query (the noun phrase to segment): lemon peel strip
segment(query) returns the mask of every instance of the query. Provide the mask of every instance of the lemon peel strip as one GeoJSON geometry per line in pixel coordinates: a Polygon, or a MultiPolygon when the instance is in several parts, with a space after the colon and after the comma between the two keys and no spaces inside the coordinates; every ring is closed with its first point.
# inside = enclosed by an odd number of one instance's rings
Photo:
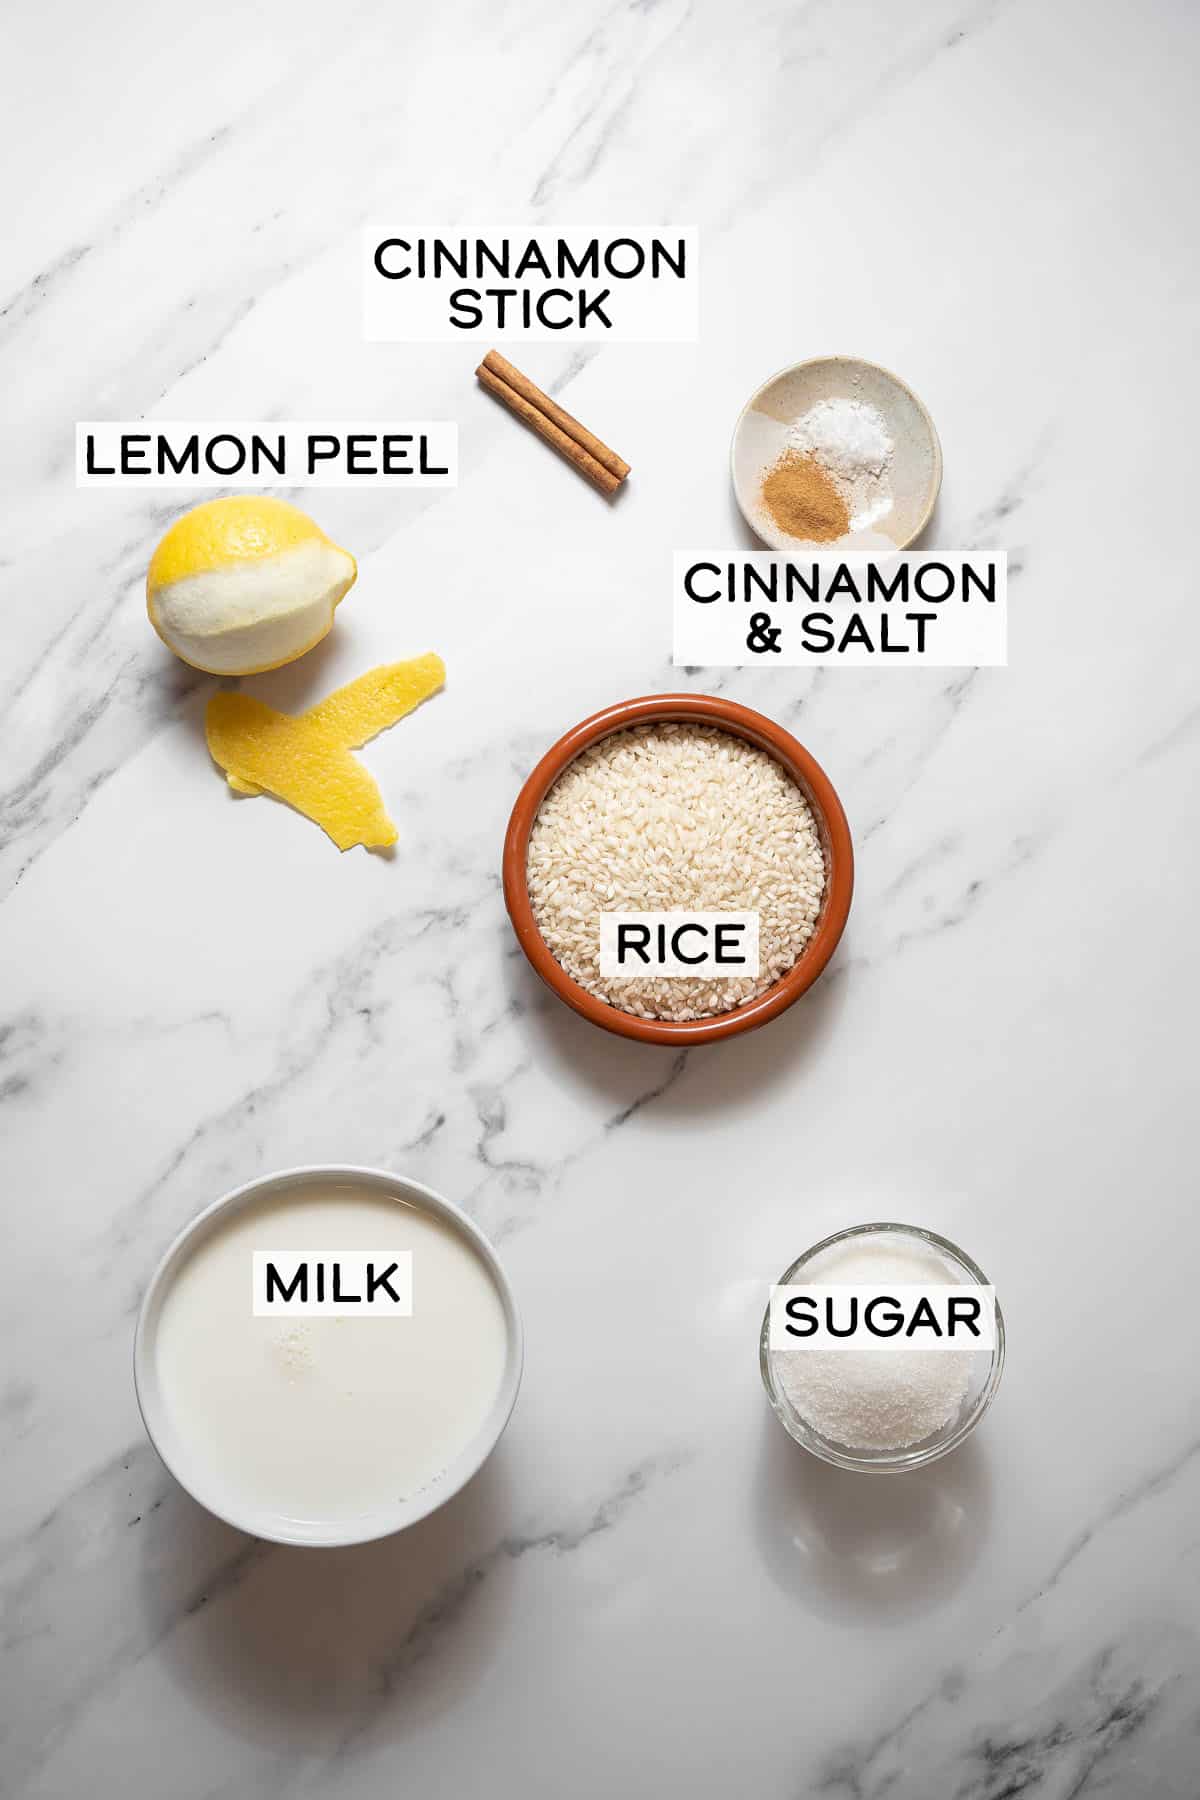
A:
{"type": "Polygon", "coordinates": [[[220,692],[211,699],[206,714],[206,736],[210,752],[237,793],[251,795],[269,792],[317,823],[342,851],[357,844],[380,849],[395,842],[397,834],[373,777],[350,753],[415,708],[444,684],[445,668],[439,656],[429,655],[373,669],[298,716],[281,713],[251,696],[235,692],[220,692]]]}
{"type": "MultiPolygon", "coordinates": [[[[376,667],[330,694],[299,717],[323,729],[328,728],[345,749],[356,749],[395,723],[445,684],[444,660],[433,652],[416,658],[376,667]]],[[[229,775],[229,785],[237,792],[249,795],[262,791],[238,776],[229,775]]]]}
{"type": "Polygon", "coordinates": [[[324,729],[329,729],[346,749],[357,749],[411,711],[444,685],[446,670],[441,656],[431,653],[407,660],[378,666],[330,694],[301,716],[324,729]]]}

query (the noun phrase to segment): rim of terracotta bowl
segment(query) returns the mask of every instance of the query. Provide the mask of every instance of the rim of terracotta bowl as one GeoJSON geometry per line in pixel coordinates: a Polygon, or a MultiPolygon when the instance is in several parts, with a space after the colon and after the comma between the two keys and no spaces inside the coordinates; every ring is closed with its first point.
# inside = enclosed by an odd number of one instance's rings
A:
{"type": "MultiPolygon", "coordinates": [[[[908,395],[928,430],[933,453],[933,472],[930,491],[918,524],[901,540],[896,540],[892,548],[899,553],[911,547],[926,529],[937,505],[944,473],[944,458],[939,435],[931,413],[910,384],[885,365],[850,353],[835,353],[805,358],[781,367],[759,384],[740,409],[730,443],[729,459],[731,483],[736,501],[746,523],[759,539],[781,554],[796,543],[782,534],[779,545],[768,538],[742,499],[735,473],[737,444],[746,417],[763,394],[778,381],[800,370],[826,364],[840,364],[869,369],[883,376],[908,395]]],[[[821,547],[825,554],[836,552],[837,546],[832,543],[821,547]]]]}
{"type": "Polygon", "coordinates": [[[851,903],[854,873],[853,848],[845,813],[831,781],[812,755],[790,733],[760,713],[724,698],[688,693],[664,693],[618,702],[588,717],[557,740],[536,765],[519,792],[509,821],[503,852],[503,889],[507,910],[522,951],[539,977],[563,1002],[588,1021],[624,1038],[678,1048],[717,1042],[757,1028],[780,1015],[816,982],[829,962],[843,933],[851,903]],[[772,755],[801,790],[812,808],[826,861],[826,887],[815,931],[806,949],[782,978],[754,999],[732,1010],[697,1021],[648,1020],[608,1004],[574,981],[554,957],[537,927],[527,886],[526,867],[529,837],[538,811],[552,784],[581,752],[611,734],[640,724],[692,721],[725,729],[772,755]]]}

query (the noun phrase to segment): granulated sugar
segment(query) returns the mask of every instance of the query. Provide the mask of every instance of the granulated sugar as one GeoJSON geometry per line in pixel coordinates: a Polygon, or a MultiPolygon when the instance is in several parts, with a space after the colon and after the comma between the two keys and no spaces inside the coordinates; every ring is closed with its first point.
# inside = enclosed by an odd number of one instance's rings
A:
{"type": "Polygon", "coordinates": [[[731,1010],[775,984],[804,952],[818,919],[825,885],[824,859],[813,814],[803,794],[774,758],[719,727],[666,723],[620,731],[589,748],[564,771],[543,802],[531,832],[527,862],[528,889],[538,929],[553,955],[575,981],[613,1006],[646,1018],[688,1020],[731,1010]],[[756,977],[603,978],[599,969],[600,913],[675,911],[759,911],[760,974],[756,977]]]}
{"type": "MultiPolygon", "coordinates": [[[[798,1416],[823,1437],[852,1450],[885,1450],[912,1447],[945,1428],[958,1414],[968,1390],[977,1352],[968,1351],[906,1349],[821,1350],[796,1349],[771,1353],[776,1378],[798,1416]]],[[[836,1245],[806,1264],[794,1279],[799,1283],[895,1285],[944,1284],[956,1280],[955,1274],[932,1248],[896,1244],[883,1235],[836,1245]]]]}

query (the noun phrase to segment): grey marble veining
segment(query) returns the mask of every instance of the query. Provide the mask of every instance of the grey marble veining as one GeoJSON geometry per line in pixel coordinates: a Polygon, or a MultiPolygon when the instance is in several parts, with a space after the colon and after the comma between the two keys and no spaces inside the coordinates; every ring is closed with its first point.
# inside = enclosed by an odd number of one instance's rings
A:
{"type": "Polygon", "coordinates": [[[116,17],[52,0],[14,22],[1,125],[7,225],[0,305],[3,658],[0,662],[0,1151],[8,1246],[0,1264],[0,1787],[23,1800],[116,1792],[157,1800],[282,1796],[691,1794],[886,1800],[1195,1800],[1200,1759],[1200,1479],[1190,1273],[1200,1247],[1192,1197],[1197,612],[1184,547],[1194,503],[1196,18],[1184,5],[976,0],[615,4],[283,5],[189,13],[134,0],[116,17]],[[526,1385],[498,1454],[452,1506],[398,1539],[340,1554],[261,1547],[201,1512],[169,1479],[141,1433],[128,1366],[136,1305],[163,1245],[213,1195],[260,1172],[313,1159],[396,1166],[462,1203],[501,1246],[528,1328],[526,1385]],[[527,970],[503,915],[498,854],[516,788],[553,737],[610,700],[674,686],[733,695],[799,734],[838,785],[857,843],[857,898],[838,959],[803,1004],[752,1038],[681,1057],[603,1037],[557,1005],[527,970]],[[186,495],[74,491],[73,422],[90,417],[371,417],[457,418],[459,490],[311,495],[308,503],[361,568],[329,641],[255,690],[295,709],[375,662],[437,648],[448,690],[365,751],[401,830],[394,857],[343,856],[286,809],[226,794],[202,743],[209,681],[170,659],[144,620],[147,555],[186,495]],[[1010,552],[1010,668],[1000,671],[673,670],[669,660],[670,553],[747,542],[727,485],[727,440],[743,399],[774,367],[827,350],[867,354],[909,379],[937,419],[947,466],[932,541],[1010,552]],[[475,389],[478,347],[368,346],[359,335],[356,246],[361,221],[394,210],[449,226],[469,216],[696,224],[703,262],[698,346],[530,346],[515,357],[630,457],[629,490],[609,508],[475,389]],[[904,1481],[858,1481],[805,1459],[781,1434],[757,1385],[756,1344],[766,1285],[811,1241],[858,1218],[924,1222],[963,1244],[997,1282],[1009,1327],[1009,1369],[986,1427],[957,1455],[904,1481]],[[1124,1337],[1095,1325],[1119,1297],[1124,1337]]]}

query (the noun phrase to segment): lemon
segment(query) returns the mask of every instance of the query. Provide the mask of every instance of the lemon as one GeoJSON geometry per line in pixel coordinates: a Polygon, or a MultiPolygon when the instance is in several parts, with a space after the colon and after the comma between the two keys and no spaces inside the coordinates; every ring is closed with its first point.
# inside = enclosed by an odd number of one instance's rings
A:
{"type": "Polygon", "coordinates": [[[246,675],[278,667],[304,654],[329,633],[336,607],[357,578],[355,559],[331,541],[308,515],[288,503],[266,495],[228,496],[196,506],[173,524],[155,549],[147,574],[147,610],[154,629],[171,650],[189,665],[212,674],[246,675]]]}

